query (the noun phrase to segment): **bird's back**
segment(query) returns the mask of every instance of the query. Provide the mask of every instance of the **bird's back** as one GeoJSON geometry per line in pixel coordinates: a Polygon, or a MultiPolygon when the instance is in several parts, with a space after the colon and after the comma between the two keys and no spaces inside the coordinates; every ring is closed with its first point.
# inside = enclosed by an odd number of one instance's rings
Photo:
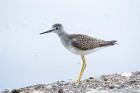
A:
{"type": "Polygon", "coordinates": [[[71,41],[72,46],[73,46],[81,50],[91,50],[92,49],[101,47],[114,45],[116,41],[115,40],[111,41],[107,41],[103,40],[88,36],[88,35],[74,34],[70,35],[69,34],[69,38],[71,41]]]}

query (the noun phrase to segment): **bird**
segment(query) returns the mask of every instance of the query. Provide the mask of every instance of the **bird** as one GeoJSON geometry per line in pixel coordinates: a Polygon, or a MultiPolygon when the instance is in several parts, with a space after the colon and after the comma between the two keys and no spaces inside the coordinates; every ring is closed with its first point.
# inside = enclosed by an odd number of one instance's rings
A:
{"type": "Polygon", "coordinates": [[[98,50],[98,49],[106,47],[115,45],[116,43],[117,45],[117,41],[115,40],[108,41],[100,39],[86,35],[82,34],[68,34],[64,29],[63,25],[59,23],[55,23],[57,24],[53,24],[52,29],[41,33],[39,34],[44,34],[52,32],[56,33],[59,37],[61,41],[65,48],[72,52],[73,53],[77,55],[80,55],[82,60],[82,66],[80,72],[76,81],[75,80],[76,85],[78,82],[79,84],[81,80],[86,67],[86,64],[85,55],[87,55],[98,50]]]}

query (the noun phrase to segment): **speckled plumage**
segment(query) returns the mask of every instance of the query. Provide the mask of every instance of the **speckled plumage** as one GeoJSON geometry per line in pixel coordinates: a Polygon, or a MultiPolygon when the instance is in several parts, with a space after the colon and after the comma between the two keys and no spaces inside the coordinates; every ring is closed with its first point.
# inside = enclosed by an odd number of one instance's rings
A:
{"type": "Polygon", "coordinates": [[[70,35],[69,37],[71,40],[71,44],[75,47],[82,50],[88,50],[96,48],[105,46],[114,45],[116,41],[107,41],[103,40],[88,36],[88,35],[74,34],[70,35]]]}

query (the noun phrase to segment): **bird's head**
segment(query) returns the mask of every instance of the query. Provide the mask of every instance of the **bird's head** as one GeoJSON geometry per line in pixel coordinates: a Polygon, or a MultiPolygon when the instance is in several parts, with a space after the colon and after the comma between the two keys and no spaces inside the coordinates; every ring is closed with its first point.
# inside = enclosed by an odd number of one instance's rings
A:
{"type": "Polygon", "coordinates": [[[52,29],[41,33],[39,34],[43,34],[52,32],[57,33],[57,34],[63,30],[63,26],[62,25],[57,23],[58,24],[54,24],[52,27],[52,29]]]}

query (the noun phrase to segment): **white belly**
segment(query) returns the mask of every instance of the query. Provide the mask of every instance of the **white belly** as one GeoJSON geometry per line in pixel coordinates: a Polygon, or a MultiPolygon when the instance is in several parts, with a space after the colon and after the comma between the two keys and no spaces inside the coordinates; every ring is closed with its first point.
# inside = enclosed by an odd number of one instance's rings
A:
{"type": "Polygon", "coordinates": [[[70,45],[71,46],[64,45],[69,51],[75,54],[80,55],[85,55],[89,54],[93,52],[95,52],[103,48],[104,48],[106,47],[102,47],[88,50],[81,50],[70,45]]]}

